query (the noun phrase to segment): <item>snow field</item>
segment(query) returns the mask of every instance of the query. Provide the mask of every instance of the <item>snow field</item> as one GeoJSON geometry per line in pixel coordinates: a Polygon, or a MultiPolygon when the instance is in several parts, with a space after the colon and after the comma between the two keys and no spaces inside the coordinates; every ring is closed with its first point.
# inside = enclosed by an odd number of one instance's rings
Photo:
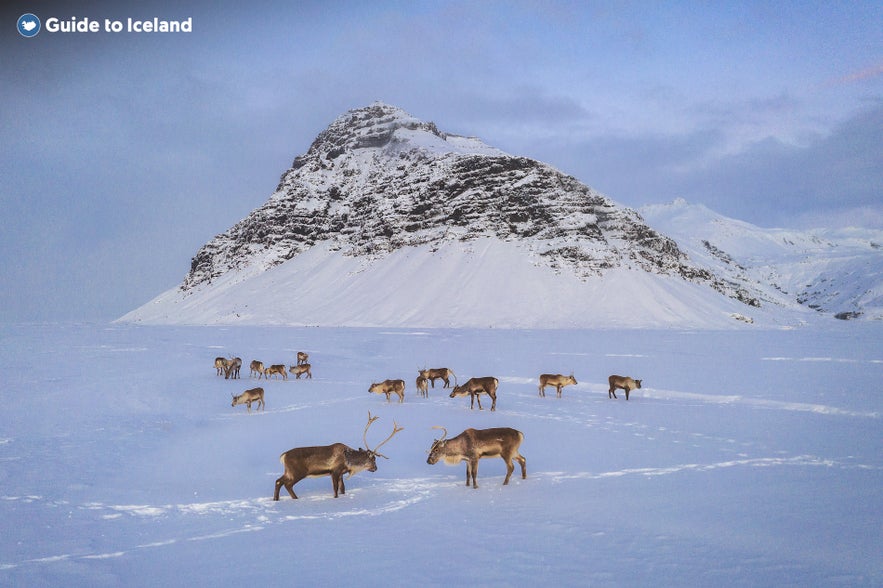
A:
{"type": "Polygon", "coordinates": [[[0,541],[0,581],[8,585],[137,585],[254,582],[280,585],[338,582],[372,586],[390,583],[508,585],[697,585],[722,584],[877,585],[881,580],[881,394],[880,325],[851,323],[823,329],[732,331],[618,330],[564,331],[51,325],[3,327],[0,352],[9,374],[1,393],[7,409],[0,420],[0,509],[5,530],[0,541]],[[301,499],[272,501],[273,482],[283,472],[277,456],[291,447],[340,442],[359,447],[369,410],[380,418],[367,433],[372,447],[387,437],[395,421],[405,429],[385,446],[376,473],[362,472],[346,480],[347,494],[334,500],[329,477],[306,479],[294,486],[301,499]],[[523,431],[528,477],[501,486],[506,466],[497,458],[480,462],[477,491],[465,487],[465,466],[427,465],[426,453],[437,432],[432,425],[446,426],[451,437],[468,427],[510,426],[523,431]],[[427,400],[418,398],[414,384],[418,367],[452,367],[461,383],[473,375],[500,378],[497,412],[468,410],[468,398],[449,399],[438,381],[427,400]],[[314,380],[249,380],[226,381],[214,373],[213,358],[220,355],[292,365],[297,350],[309,351],[314,380]],[[564,388],[563,398],[538,398],[537,374],[572,371],[580,384],[564,388]],[[613,372],[645,380],[629,401],[608,399],[606,377],[613,372]],[[266,389],[267,409],[261,413],[230,407],[230,395],[258,385],[266,389]],[[387,378],[403,378],[408,386],[403,405],[366,392],[370,382],[387,378]]]}

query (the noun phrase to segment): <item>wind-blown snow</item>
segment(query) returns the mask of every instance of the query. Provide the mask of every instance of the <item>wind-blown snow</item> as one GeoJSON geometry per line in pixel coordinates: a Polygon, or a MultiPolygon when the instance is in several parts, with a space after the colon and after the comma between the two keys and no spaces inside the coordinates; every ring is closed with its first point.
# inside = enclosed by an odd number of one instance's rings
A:
{"type": "Polygon", "coordinates": [[[823,328],[724,330],[525,330],[32,325],[1,327],[0,356],[8,373],[0,394],[5,409],[0,420],[0,583],[8,586],[305,585],[544,585],[581,586],[816,585],[879,586],[883,581],[883,499],[883,418],[881,322],[830,322],[823,328]],[[377,473],[362,472],[346,480],[347,494],[334,500],[329,477],[302,480],[296,487],[300,500],[271,501],[281,453],[291,447],[342,442],[358,447],[369,410],[380,417],[367,436],[376,445],[397,423],[405,429],[384,447],[377,473]],[[523,431],[528,475],[502,487],[502,460],[482,460],[476,490],[464,486],[465,466],[427,465],[426,452],[437,433],[432,425],[446,426],[452,435],[468,427],[511,426],[523,431]],[[496,412],[469,410],[467,399],[450,399],[439,383],[425,400],[417,396],[412,382],[422,366],[454,368],[460,382],[471,376],[495,375],[501,381],[496,412]],[[297,350],[310,352],[314,380],[248,380],[227,381],[215,375],[214,357],[236,355],[269,363],[292,363],[297,350]],[[537,375],[544,372],[574,373],[580,384],[565,388],[561,399],[537,396],[537,375]],[[385,378],[404,378],[408,387],[405,403],[389,403],[366,391],[370,382],[385,378]],[[613,372],[644,379],[629,401],[608,399],[606,377],[613,372]],[[265,387],[267,407],[263,413],[230,407],[230,395],[258,385],[265,387]]]}

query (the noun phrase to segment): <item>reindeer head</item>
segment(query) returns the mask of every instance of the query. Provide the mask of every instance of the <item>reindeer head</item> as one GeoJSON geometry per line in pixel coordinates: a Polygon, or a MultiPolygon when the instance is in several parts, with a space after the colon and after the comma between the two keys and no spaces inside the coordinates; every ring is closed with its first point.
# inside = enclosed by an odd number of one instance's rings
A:
{"type": "Polygon", "coordinates": [[[437,426],[433,426],[434,429],[443,429],[443,436],[439,439],[435,439],[429,451],[429,455],[427,461],[428,464],[432,465],[438,462],[440,458],[444,455],[444,450],[446,442],[447,430],[443,427],[437,426]]]}

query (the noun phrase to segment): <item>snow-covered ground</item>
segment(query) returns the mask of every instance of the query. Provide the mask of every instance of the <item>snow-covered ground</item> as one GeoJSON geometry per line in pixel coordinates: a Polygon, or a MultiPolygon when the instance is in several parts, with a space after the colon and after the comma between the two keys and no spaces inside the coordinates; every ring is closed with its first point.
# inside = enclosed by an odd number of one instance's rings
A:
{"type": "Polygon", "coordinates": [[[0,355],[8,377],[0,391],[4,408],[0,421],[0,584],[7,586],[308,585],[721,585],[878,585],[883,584],[883,394],[883,323],[832,323],[824,328],[729,331],[645,330],[451,330],[93,325],[32,325],[1,328],[0,355]],[[295,485],[300,499],[272,501],[274,481],[282,472],[278,454],[292,447],[342,442],[359,447],[369,410],[380,418],[367,435],[372,446],[387,436],[396,422],[405,429],[384,446],[377,473],[362,472],[347,480],[347,494],[334,500],[329,477],[306,479],[295,485]],[[500,459],[482,460],[477,491],[464,486],[465,466],[427,465],[426,453],[437,434],[432,425],[446,426],[451,436],[468,427],[511,426],[523,431],[528,474],[503,487],[504,464],[500,459]],[[467,399],[452,399],[437,385],[427,400],[417,397],[413,381],[422,366],[454,368],[461,383],[471,376],[494,375],[501,381],[496,412],[469,410],[467,399]],[[292,364],[297,350],[310,352],[315,379],[259,381],[216,377],[212,360],[220,355],[292,364]],[[404,378],[409,386],[404,404],[390,403],[366,392],[370,382],[386,378],[404,378]],[[572,372],[580,383],[539,399],[536,378],[541,372],[572,372]],[[230,407],[230,395],[261,384],[267,392],[265,413],[230,407]],[[614,372],[644,380],[628,401],[608,399],[606,377],[614,372]]]}
{"type": "Polygon", "coordinates": [[[565,328],[624,327],[741,328],[747,319],[761,325],[793,325],[817,319],[817,313],[793,303],[789,309],[769,304],[755,309],[704,286],[673,277],[627,268],[610,269],[602,276],[581,280],[568,267],[556,272],[520,243],[482,238],[466,242],[455,241],[400,249],[379,258],[349,256],[323,242],[279,265],[268,268],[257,261],[239,270],[230,270],[209,284],[202,284],[183,294],[176,286],[122,317],[120,321],[146,324],[346,326],[449,327],[565,328]]]}

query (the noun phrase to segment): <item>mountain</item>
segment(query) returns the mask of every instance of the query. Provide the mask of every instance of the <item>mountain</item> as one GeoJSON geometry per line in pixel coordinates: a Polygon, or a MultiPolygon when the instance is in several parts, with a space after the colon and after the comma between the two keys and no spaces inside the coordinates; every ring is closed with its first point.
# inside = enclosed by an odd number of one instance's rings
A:
{"type": "Polygon", "coordinates": [[[562,328],[600,326],[654,326],[721,327],[759,319],[776,322],[777,306],[800,307],[786,298],[767,297],[765,289],[729,271],[720,273],[688,256],[676,241],[651,228],[638,212],[620,205],[546,164],[500,151],[475,138],[449,134],[394,107],[379,102],[341,115],[293,162],[266,203],[200,248],[183,283],[119,320],[151,323],[336,325],[369,326],[562,328]]]}
{"type": "Polygon", "coordinates": [[[740,284],[758,295],[760,302],[788,306],[794,302],[838,318],[883,319],[883,231],[857,228],[800,230],[763,228],[718,214],[699,204],[690,204],[681,198],[670,203],[641,207],[640,214],[654,226],[676,240],[680,248],[693,259],[729,280],[740,284]]]}

